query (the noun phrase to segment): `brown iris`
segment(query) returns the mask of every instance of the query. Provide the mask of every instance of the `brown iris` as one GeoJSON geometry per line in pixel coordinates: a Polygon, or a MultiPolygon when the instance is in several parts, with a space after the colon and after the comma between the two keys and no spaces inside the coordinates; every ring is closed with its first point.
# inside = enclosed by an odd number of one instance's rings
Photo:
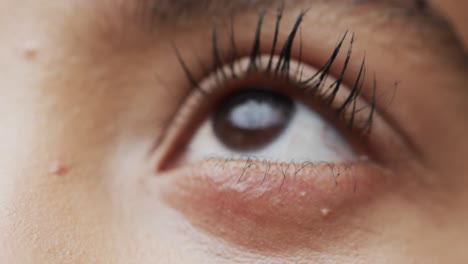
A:
{"type": "Polygon", "coordinates": [[[295,112],[295,104],[291,98],[280,93],[265,89],[246,89],[230,96],[219,104],[213,115],[213,129],[218,139],[227,147],[235,151],[246,152],[259,150],[266,147],[281,135],[290,122],[295,112]]]}

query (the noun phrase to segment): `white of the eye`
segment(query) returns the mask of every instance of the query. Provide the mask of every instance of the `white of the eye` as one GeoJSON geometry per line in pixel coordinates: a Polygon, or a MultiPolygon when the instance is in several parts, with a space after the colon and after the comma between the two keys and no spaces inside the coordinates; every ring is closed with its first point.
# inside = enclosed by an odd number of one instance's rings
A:
{"type": "Polygon", "coordinates": [[[331,124],[321,117],[318,113],[299,103],[296,103],[296,112],[285,131],[270,144],[261,150],[247,153],[241,153],[230,149],[223,145],[214,133],[211,118],[203,123],[192,139],[185,154],[183,159],[189,162],[195,162],[214,157],[221,158],[242,158],[249,157],[283,162],[288,162],[292,161],[299,162],[344,162],[356,160],[358,158],[352,148],[331,124]]]}
{"type": "Polygon", "coordinates": [[[229,118],[230,122],[240,128],[247,129],[262,129],[271,127],[273,125],[280,124],[284,119],[282,112],[278,109],[272,108],[271,105],[264,102],[259,102],[252,99],[235,108],[230,114],[228,118],[229,118]]]}

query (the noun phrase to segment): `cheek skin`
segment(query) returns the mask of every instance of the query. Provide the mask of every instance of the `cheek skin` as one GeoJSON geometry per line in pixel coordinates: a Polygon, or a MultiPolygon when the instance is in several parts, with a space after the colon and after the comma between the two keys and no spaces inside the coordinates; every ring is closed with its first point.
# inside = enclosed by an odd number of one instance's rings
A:
{"type": "MultiPolygon", "coordinates": [[[[58,118],[56,104],[62,99],[55,99],[52,90],[59,91],[64,88],[44,80],[48,67],[44,67],[49,63],[57,64],[65,58],[53,58],[55,46],[42,36],[44,24],[35,21],[48,21],[36,15],[22,19],[16,34],[1,34],[0,73],[1,77],[0,116],[2,127],[0,134],[0,244],[5,246],[0,246],[0,263],[77,263],[114,262],[111,248],[112,241],[102,235],[111,231],[112,227],[107,222],[111,218],[104,190],[96,184],[99,175],[104,173],[98,165],[105,154],[100,143],[93,148],[86,148],[86,137],[70,136],[77,126],[72,123],[80,124],[79,120],[70,117],[68,112],[61,109],[62,117],[58,118]],[[61,164],[54,164],[58,159],[61,164]],[[28,43],[36,43],[31,47],[28,43]]],[[[64,87],[73,87],[73,82],[64,82],[64,87]]],[[[93,117],[82,115],[83,120],[89,120],[93,117]]],[[[23,17],[18,15],[12,22],[23,17]]]]}
{"type": "MultiPolygon", "coordinates": [[[[232,248],[237,248],[243,252],[251,252],[267,257],[275,256],[281,259],[300,256],[307,260],[320,262],[320,256],[326,256],[333,263],[348,263],[344,259],[358,259],[364,263],[399,263],[412,259],[423,260],[429,257],[436,263],[446,260],[445,254],[439,254],[449,249],[440,248],[440,241],[464,241],[461,220],[455,215],[461,216],[460,210],[464,206],[456,202],[448,202],[446,194],[422,188],[419,183],[401,184],[402,181],[423,175],[425,171],[404,169],[398,175],[394,174],[378,175],[378,180],[393,179],[399,183],[392,186],[391,181],[384,185],[366,185],[361,178],[357,179],[357,192],[350,190],[351,181],[346,176],[339,179],[336,187],[332,179],[325,177],[321,183],[317,183],[316,178],[327,174],[325,169],[315,168],[300,175],[306,178],[309,173],[313,182],[286,174],[284,183],[282,174],[272,172],[268,179],[262,183],[262,177],[265,170],[259,164],[243,175],[241,181],[238,180],[243,171],[244,165],[239,166],[226,164],[224,170],[221,163],[217,163],[214,169],[213,164],[199,167],[194,167],[161,175],[148,181],[146,185],[162,194],[152,199],[161,199],[183,215],[197,229],[212,237],[222,238],[232,248]],[[322,188],[315,189],[307,184],[318,185],[324,184],[322,188]],[[432,254],[427,252],[427,248],[433,248],[432,254]],[[382,256],[389,262],[382,262],[382,256]],[[423,202],[419,197],[426,197],[423,202]]],[[[453,260],[464,259],[463,246],[452,246],[449,251],[453,253],[453,260]]],[[[459,200],[466,201],[466,197],[459,200]]]]}
{"type": "MultiPolygon", "coordinates": [[[[131,263],[131,255],[118,256],[123,254],[116,233],[123,236],[121,228],[117,228],[118,216],[115,212],[110,193],[123,194],[116,188],[110,187],[110,174],[106,167],[119,130],[118,124],[135,128],[134,135],[144,136],[140,129],[142,124],[156,124],[151,120],[138,120],[134,123],[125,123],[121,117],[119,98],[125,98],[139,106],[130,108],[153,112],[141,103],[141,98],[127,96],[120,89],[126,81],[101,75],[99,63],[92,63],[71,50],[67,50],[63,42],[50,36],[68,36],[63,31],[56,35],[45,33],[57,30],[55,26],[63,23],[62,12],[52,12],[46,8],[55,5],[21,5],[7,2],[0,10],[8,10],[10,14],[0,11],[0,20],[8,20],[1,26],[0,71],[1,80],[0,117],[2,125],[0,134],[0,245],[0,263],[120,263],[131,263]],[[16,27],[4,27],[20,21],[16,27]],[[32,14],[20,10],[35,10],[32,14]]],[[[116,73],[117,66],[105,64],[107,71],[116,73]]],[[[151,139],[158,133],[157,129],[150,129],[151,139]]],[[[148,117],[147,113],[138,116],[148,117]]],[[[54,6],[58,10],[62,9],[58,6],[54,6]]]]}

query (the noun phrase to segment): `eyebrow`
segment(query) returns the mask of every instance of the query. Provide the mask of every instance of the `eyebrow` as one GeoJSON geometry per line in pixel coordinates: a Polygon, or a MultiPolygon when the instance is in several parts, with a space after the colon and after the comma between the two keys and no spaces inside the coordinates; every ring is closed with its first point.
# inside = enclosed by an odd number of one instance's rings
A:
{"type": "MultiPolygon", "coordinates": [[[[321,0],[236,0],[136,0],[138,4],[138,9],[142,10],[142,13],[158,20],[170,20],[176,17],[185,16],[194,16],[201,15],[203,16],[217,14],[232,14],[252,8],[267,7],[275,5],[292,5],[304,2],[328,2],[321,0]]],[[[378,3],[385,3],[393,5],[397,5],[415,10],[422,10],[426,9],[428,5],[427,0],[339,0],[345,2],[358,3],[356,4],[373,2],[378,3]]]]}
{"type": "Polygon", "coordinates": [[[186,18],[207,17],[229,15],[233,15],[242,11],[249,10],[257,8],[268,7],[275,5],[288,4],[294,4],[306,1],[302,0],[223,0],[137,0],[137,12],[140,17],[147,21],[168,22],[174,22],[178,20],[186,18]]]}

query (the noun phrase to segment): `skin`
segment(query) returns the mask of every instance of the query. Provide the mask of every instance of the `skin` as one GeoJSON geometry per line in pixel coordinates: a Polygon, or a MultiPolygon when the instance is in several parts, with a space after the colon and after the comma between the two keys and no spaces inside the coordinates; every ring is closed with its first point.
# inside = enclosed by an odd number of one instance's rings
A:
{"type": "MultiPolygon", "coordinates": [[[[351,83],[365,51],[369,71],[378,76],[379,92],[387,96],[380,108],[373,137],[379,152],[389,164],[380,178],[377,172],[361,172],[372,176],[369,181],[359,181],[357,194],[349,193],[353,182],[346,176],[330,198],[298,200],[297,191],[306,185],[291,181],[287,183],[294,190],[277,195],[270,191],[261,199],[255,199],[255,192],[236,191],[230,184],[227,190],[209,182],[215,178],[230,180],[240,174],[245,163],[234,165],[228,173],[213,174],[215,163],[184,170],[161,171],[155,169],[170,144],[163,135],[179,109],[190,87],[171,46],[171,38],[190,65],[196,65],[196,54],[206,64],[210,64],[210,19],[205,17],[174,23],[156,22],[158,26],[150,33],[119,16],[111,5],[75,0],[50,2],[2,0],[0,14],[0,123],[0,263],[361,263],[464,263],[468,260],[467,243],[468,165],[465,160],[468,155],[467,88],[468,79],[466,54],[468,35],[467,4],[461,1],[432,0],[430,14],[408,14],[402,9],[392,9],[387,4],[367,3],[357,6],[340,2],[316,3],[300,1],[285,8],[284,28],[290,28],[300,10],[312,6],[302,26],[304,61],[318,67],[327,59],[339,36],[348,29],[356,35],[354,54],[346,80],[351,83]],[[396,82],[400,83],[391,104],[388,99],[396,82]],[[187,184],[192,174],[207,175],[205,181],[195,178],[187,184]],[[283,202],[284,206],[271,204],[274,197],[283,202]],[[332,209],[330,214],[321,209],[332,209]]],[[[252,8],[236,17],[237,42],[242,51],[250,48],[259,10],[252,8]]],[[[265,38],[270,39],[274,31],[275,8],[270,8],[266,19],[265,38]]],[[[255,179],[262,170],[248,172],[246,177],[255,179]]],[[[372,80],[368,79],[365,96],[369,97],[372,80]]],[[[203,75],[202,69],[192,68],[197,75],[203,75]]],[[[317,167],[319,174],[325,174],[326,169],[317,167]]],[[[313,175],[313,167],[302,175],[313,175]]],[[[281,40],[290,32],[283,30],[281,40]]],[[[275,184],[280,174],[268,184],[275,184]]]]}

